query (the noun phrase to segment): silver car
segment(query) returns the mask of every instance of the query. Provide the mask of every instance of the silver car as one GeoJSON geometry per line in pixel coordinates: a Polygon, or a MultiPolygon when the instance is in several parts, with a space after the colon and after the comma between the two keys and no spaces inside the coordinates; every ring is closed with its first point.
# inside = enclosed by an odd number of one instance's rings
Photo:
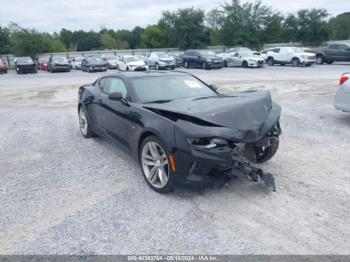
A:
{"type": "Polygon", "coordinates": [[[239,66],[247,68],[250,67],[255,67],[255,68],[264,66],[265,62],[264,58],[259,55],[254,54],[250,49],[246,48],[239,48],[237,49],[233,49],[229,50],[223,58],[224,60],[224,65],[227,67],[239,66]]]}
{"type": "Polygon", "coordinates": [[[336,94],[335,100],[334,104],[336,109],[341,110],[345,112],[350,112],[350,79],[349,81],[350,76],[350,72],[348,73],[344,73],[340,79],[339,84],[340,86],[336,94]]]}
{"type": "Polygon", "coordinates": [[[175,69],[176,63],[175,64],[175,59],[164,52],[152,52],[149,56],[147,62],[148,65],[150,69],[153,68],[157,70],[162,69],[175,69]]]}

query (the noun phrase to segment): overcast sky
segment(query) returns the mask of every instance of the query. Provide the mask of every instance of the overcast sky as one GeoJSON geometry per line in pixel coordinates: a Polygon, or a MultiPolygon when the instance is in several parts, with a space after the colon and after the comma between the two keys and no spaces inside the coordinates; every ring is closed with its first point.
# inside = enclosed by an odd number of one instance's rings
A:
{"type": "MultiPolygon", "coordinates": [[[[224,3],[224,0],[83,0],[0,0],[0,25],[7,25],[11,21],[16,22],[23,27],[28,28],[34,28],[41,31],[51,32],[58,31],[62,28],[73,30],[81,29],[86,30],[98,30],[102,27],[117,29],[131,29],[138,25],[145,26],[157,22],[161,15],[161,11],[166,10],[175,10],[181,7],[189,7],[193,6],[208,11],[224,3]]],[[[350,10],[350,5],[349,0],[262,0],[263,3],[272,7],[285,13],[292,12],[304,8],[326,8],[333,16],[350,10]]]]}

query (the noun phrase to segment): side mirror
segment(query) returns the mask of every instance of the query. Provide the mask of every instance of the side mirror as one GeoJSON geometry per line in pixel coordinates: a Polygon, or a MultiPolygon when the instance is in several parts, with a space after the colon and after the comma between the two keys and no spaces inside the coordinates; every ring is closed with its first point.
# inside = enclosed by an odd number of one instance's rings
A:
{"type": "Polygon", "coordinates": [[[119,101],[121,101],[123,98],[122,93],[118,92],[112,92],[114,93],[110,93],[108,97],[110,100],[119,101]]]}
{"type": "Polygon", "coordinates": [[[212,90],[217,91],[218,89],[218,87],[214,84],[210,84],[209,86],[212,90]]]}

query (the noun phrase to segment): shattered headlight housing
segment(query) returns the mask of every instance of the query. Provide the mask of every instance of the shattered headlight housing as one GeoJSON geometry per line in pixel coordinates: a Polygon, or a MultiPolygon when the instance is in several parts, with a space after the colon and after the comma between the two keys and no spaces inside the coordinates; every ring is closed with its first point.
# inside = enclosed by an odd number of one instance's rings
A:
{"type": "Polygon", "coordinates": [[[210,138],[188,138],[186,139],[188,143],[192,146],[199,148],[203,148],[207,149],[226,146],[228,145],[228,141],[222,138],[212,137],[210,138]]]}

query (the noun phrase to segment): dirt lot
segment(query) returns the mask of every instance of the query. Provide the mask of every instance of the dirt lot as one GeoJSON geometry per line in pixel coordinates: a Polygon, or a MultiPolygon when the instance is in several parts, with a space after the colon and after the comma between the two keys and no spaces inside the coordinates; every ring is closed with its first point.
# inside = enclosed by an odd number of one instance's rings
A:
{"type": "Polygon", "coordinates": [[[17,75],[12,72],[0,77],[0,254],[166,254],[170,253],[183,254],[195,253],[224,254],[350,254],[350,115],[333,109],[333,101],[340,74],[350,70],[350,64],[336,64],[306,68],[282,67],[278,66],[259,69],[228,68],[208,71],[190,70],[196,75],[211,83],[219,84],[221,92],[228,93],[233,90],[260,89],[270,89],[274,98],[283,108],[281,123],[283,130],[279,152],[274,159],[261,167],[276,175],[277,193],[269,192],[261,185],[242,179],[235,180],[222,189],[209,188],[203,191],[178,191],[163,196],[154,192],[146,185],[137,163],[111,142],[99,138],[86,140],[80,135],[76,111],[77,89],[79,85],[95,80],[100,74],[91,74],[80,72],[53,74],[42,72],[35,75],[17,75]]]}

